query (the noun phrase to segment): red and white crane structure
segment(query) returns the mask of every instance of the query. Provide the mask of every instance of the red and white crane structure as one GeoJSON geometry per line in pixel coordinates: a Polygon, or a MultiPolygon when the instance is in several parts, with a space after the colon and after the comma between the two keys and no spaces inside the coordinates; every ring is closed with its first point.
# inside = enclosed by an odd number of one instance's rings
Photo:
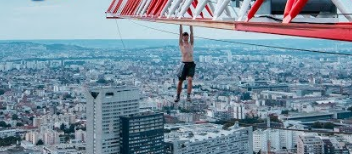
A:
{"type": "Polygon", "coordinates": [[[133,19],[145,21],[172,24],[179,24],[231,30],[264,33],[294,36],[336,40],[352,42],[352,0],[113,0],[106,13],[108,19],[133,19]]]}

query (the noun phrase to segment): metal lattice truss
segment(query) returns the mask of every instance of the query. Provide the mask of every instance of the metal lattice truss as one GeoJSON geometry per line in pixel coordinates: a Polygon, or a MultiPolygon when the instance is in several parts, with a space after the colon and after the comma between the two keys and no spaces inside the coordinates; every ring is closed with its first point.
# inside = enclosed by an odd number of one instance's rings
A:
{"type": "Polygon", "coordinates": [[[240,31],[244,31],[285,35],[327,39],[347,41],[352,41],[352,0],[113,0],[106,13],[108,19],[133,19],[172,24],[179,24],[240,31]]]}

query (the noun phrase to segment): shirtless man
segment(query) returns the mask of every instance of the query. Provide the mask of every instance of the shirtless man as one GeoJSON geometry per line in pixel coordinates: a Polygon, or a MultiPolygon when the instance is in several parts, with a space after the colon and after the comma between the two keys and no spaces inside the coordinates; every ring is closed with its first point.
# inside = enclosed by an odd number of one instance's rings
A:
{"type": "Polygon", "coordinates": [[[180,47],[181,52],[182,56],[182,65],[178,73],[179,83],[178,81],[177,90],[177,95],[175,101],[175,102],[179,102],[180,100],[180,96],[182,89],[182,85],[184,80],[188,79],[187,92],[187,101],[191,101],[190,94],[191,96],[192,86],[192,80],[195,73],[195,67],[196,65],[193,60],[193,49],[194,45],[193,28],[194,27],[190,26],[190,36],[187,32],[183,32],[182,25],[180,25],[179,48],[180,47]]]}

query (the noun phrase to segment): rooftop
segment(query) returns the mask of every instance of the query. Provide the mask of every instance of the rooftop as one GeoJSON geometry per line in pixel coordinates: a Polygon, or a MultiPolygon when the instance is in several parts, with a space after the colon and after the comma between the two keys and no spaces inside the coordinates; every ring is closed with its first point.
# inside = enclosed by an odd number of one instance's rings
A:
{"type": "Polygon", "coordinates": [[[330,113],[326,112],[312,112],[310,113],[292,113],[288,116],[291,118],[300,117],[305,117],[316,116],[320,116],[331,115],[334,113],[328,112],[330,113]]]}
{"type": "Polygon", "coordinates": [[[118,90],[119,91],[123,91],[127,90],[125,91],[134,90],[139,90],[135,87],[129,86],[95,86],[91,88],[89,88],[90,93],[91,92],[95,92],[108,91],[118,90]]]}
{"type": "Polygon", "coordinates": [[[134,118],[143,117],[155,115],[163,115],[163,113],[157,112],[145,111],[147,112],[142,112],[134,114],[123,116],[121,117],[128,118],[132,118],[133,117],[134,118]]]}
{"type": "Polygon", "coordinates": [[[229,130],[224,130],[222,125],[215,124],[210,123],[206,123],[202,124],[180,124],[170,125],[166,124],[164,129],[168,129],[172,131],[169,133],[165,133],[165,141],[168,142],[176,140],[182,140],[192,142],[200,141],[209,139],[210,138],[215,138],[223,136],[227,136],[237,131],[246,129],[246,127],[232,127],[231,126],[229,130]]]}

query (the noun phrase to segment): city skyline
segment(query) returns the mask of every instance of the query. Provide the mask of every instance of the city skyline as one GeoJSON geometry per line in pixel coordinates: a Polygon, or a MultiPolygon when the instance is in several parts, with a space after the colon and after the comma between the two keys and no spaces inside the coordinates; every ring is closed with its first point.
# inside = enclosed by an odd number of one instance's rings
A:
{"type": "MultiPolygon", "coordinates": [[[[198,41],[194,53],[197,66],[192,95],[192,103],[186,102],[186,94],[182,92],[180,104],[172,104],[175,95],[177,78],[173,71],[180,61],[180,51],[174,40],[156,40],[152,41],[140,40],[130,40],[125,43],[136,48],[123,49],[112,46],[117,40],[110,42],[97,40],[59,41],[4,41],[0,42],[0,104],[0,141],[0,145],[4,146],[4,151],[29,151],[36,154],[62,152],[90,153],[96,149],[100,149],[99,153],[107,153],[111,150],[120,151],[163,151],[168,154],[188,154],[192,150],[201,152],[218,151],[232,153],[240,153],[247,150],[255,153],[268,151],[287,154],[302,154],[302,151],[319,151],[346,154],[352,150],[351,130],[352,118],[352,102],[351,57],[325,54],[313,54],[309,52],[296,52],[288,50],[217,42],[206,40],[198,41]],[[159,133],[163,123],[164,134],[159,133]],[[133,89],[132,95],[125,91],[133,89]],[[117,135],[122,129],[123,135],[117,135]],[[122,140],[122,144],[115,143],[122,140]],[[123,119],[121,124],[118,119],[123,119]]],[[[299,43],[301,47],[329,52],[333,52],[337,49],[344,54],[352,51],[351,44],[319,40],[310,41],[290,39],[292,40],[255,40],[250,42],[262,44],[293,46],[299,43]]]]}
{"type": "MultiPolygon", "coordinates": [[[[352,5],[352,1],[342,0],[238,0],[95,0],[36,0],[16,1],[0,0],[0,154],[218,154],[352,154],[352,45],[351,29],[352,15],[344,14],[352,10],[347,6],[352,5]],[[192,33],[181,36],[182,30],[178,25],[154,23],[153,21],[194,24],[192,33]],[[276,33],[281,35],[251,33],[247,31],[276,33]],[[196,25],[221,28],[229,30],[196,27],[196,25]],[[312,38],[291,37],[282,35],[296,35],[312,38]],[[124,20],[107,19],[107,17],[120,17],[124,20]],[[109,15],[104,13],[112,2],[109,15]],[[233,29],[246,31],[236,33],[233,29]],[[191,16],[198,21],[188,20],[191,16]],[[197,20],[200,16],[205,20],[197,20]]],[[[183,33],[192,30],[187,26],[183,26],[183,33]]]]}

